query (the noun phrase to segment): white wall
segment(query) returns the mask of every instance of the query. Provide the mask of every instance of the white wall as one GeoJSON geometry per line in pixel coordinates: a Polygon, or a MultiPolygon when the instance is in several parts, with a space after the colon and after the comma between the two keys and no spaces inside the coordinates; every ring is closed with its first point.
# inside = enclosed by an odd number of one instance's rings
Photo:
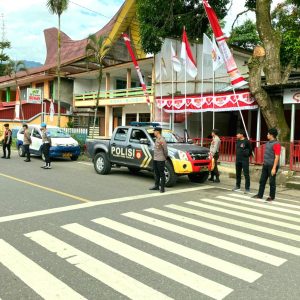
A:
{"type": "MultiPolygon", "coordinates": [[[[74,81],[74,94],[82,94],[92,92],[97,92],[98,87],[98,83],[97,80],[91,79],[82,79],[76,78],[74,81]]],[[[101,91],[105,91],[105,77],[102,81],[101,87],[101,91]]]]}

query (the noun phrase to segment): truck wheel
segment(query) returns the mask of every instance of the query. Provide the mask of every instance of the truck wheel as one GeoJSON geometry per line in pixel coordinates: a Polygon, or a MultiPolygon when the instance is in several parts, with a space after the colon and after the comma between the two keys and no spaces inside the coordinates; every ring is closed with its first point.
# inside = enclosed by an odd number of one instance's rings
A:
{"type": "Polygon", "coordinates": [[[137,174],[140,170],[140,168],[134,167],[128,167],[129,172],[132,174],[137,174]]]}
{"type": "Polygon", "coordinates": [[[168,159],[165,164],[165,169],[166,183],[166,187],[171,187],[175,185],[177,181],[178,177],[174,171],[174,169],[172,164],[168,159]]]}
{"type": "Polygon", "coordinates": [[[20,157],[25,157],[25,150],[23,146],[24,145],[19,145],[18,149],[18,153],[20,157]]]}
{"type": "Polygon", "coordinates": [[[78,160],[78,156],[72,156],[69,158],[73,161],[77,161],[78,160]]]}
{"type": "Polygon", "coordinates": [[[199,183],[203,183],[207,180],[209,176],[209,172],[202,172],[200,173],[189,174],[188,176],[190,181],[192,182],[199,183]]]}
{"type": "Polygon", "coordinates": [[[110,173],[111,169],[111,164],[107,157],[108,156],[104,153],[99,153],[95,156],[94,161],[94,166],[95,170],[98,174],[105,175],[110,173]]]}

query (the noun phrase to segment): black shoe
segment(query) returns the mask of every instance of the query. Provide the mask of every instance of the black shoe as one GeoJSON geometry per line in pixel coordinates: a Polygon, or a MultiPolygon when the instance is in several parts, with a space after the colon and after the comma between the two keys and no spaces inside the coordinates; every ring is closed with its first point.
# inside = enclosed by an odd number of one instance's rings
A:
{"type": "Polygon", "coordinates": [[[274,199],[270,197],[269,197],[265,200],[268,202],[274,201],[276,199],[274,199]]]}
{"type": "Polygon", "coordinates": [[[6,158],[6,156],[2,156],[1,158],[6,158]]]}
{"type": "Polygon", "coordinates": [[[165,191],[164,187],[163,189],[162,187],[160,190],[160,193],[164,193],[165,191]]]}
{"type": "Polygon", "coordinates": [[[6,159],[10,159],[10,157],[5,157],[6,159]]]}
{"type": "Polygon", "coordinates": [[[25,160],[23,161],[25,162],[30,162],[32,160],[27,159],[25,160]]]}
{"type": "Polygon", "coordinates": [[[220,183],[220,182],[219,178],[217,178],[212,182],[219,183],[220,183]]]}
{"type": "Polygon", "coordinates": [[[210,181],[214,182],[214,181],[213,177],[211,177],[207,180],[210,181]]]}
{"type": "Polygon", "coordinates": [[[42,166],[40,167],[44,169],[45,169],[46,165],[42,166]]]}
{"type": "Polygon", "coordinates": [[[250,198],[257,199],[261,199],[263,198],[258,196],[260,195],[257,194],[253,196],[250,198]]]}
{"type": "Polygon", "coordinates": [[[148,189],[150,190],[159,190],[159,187],[154,186],[150,188],[148,189]]]}

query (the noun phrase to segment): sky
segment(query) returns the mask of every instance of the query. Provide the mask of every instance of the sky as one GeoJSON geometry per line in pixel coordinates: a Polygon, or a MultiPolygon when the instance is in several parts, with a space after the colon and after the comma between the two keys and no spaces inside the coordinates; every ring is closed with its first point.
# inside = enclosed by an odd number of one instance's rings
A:
{"type": "MultiPolygon", "coordinates": [[[[46,6],[46,0],[0,0],[0,15],[4,15],[5,29],[5,35],[12,45],[12,49],[7,52],[13,60],[31,60],[44,63],[46,55],[46,50],[43,31],[44,29],[57,26],[57,16],[50,14],[46,6]]],[[[94,33],[103,27],[118,10],[122,4],[124,0],[71,0],[68,10],[62,16],[61,29],[74,40],[82,39],[86,38],[89,34],[94,33]]],[[[245,0],[233,0],[234,4],[226,17],[226,24],[225,31],[228,35],[230,31],[232,23],[238,13],[244,10],[244,4],[245,0]]],[[[254,19],[254,13],[249,13],[240,19],[239,24],[248,17],[254,19]]],[[[275,4],[283,0],[274,0],[275,4]]],[[[0,26],[2,28],[2,20],[0,26]]]]}

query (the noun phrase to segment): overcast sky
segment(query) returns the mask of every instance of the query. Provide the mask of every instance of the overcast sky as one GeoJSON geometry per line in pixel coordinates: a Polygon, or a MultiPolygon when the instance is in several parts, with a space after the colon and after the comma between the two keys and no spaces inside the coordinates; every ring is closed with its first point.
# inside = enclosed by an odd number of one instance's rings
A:
{"type": "MultiPolygon", "coordinates": [[[[0,0],[0,14],[4,14],[6,38],[12,43],[12,49],[8,52],[12,58],[18,60],[32,60],[44,63],[45,59],[46,53],[43,31],[44,29],[57,26],[57,17],[50,14],[46,6],[46,0],[0,0]]],[[[82,39],[102,28],[117,11],[122,4],[124,0],[72,0],[68,9],[62,16],[62,30],[73,39],[82,39]],[[93,12],[85,8],[93,10],[93,12]]],[[[228,35],[232,23],[238,13],[244,9],[244,4],[245,0],[234,0],[234,4],[226,19],[227,23],[225,31],[228,35]]],[[[253,14],[249,12],[248,17],[254,18],[253,14]]],[[[276,0],[273,2],[283,2],[280,0],[276,0]]],[[[245,15],[240,22],[247,17],[245,15]]]]}

